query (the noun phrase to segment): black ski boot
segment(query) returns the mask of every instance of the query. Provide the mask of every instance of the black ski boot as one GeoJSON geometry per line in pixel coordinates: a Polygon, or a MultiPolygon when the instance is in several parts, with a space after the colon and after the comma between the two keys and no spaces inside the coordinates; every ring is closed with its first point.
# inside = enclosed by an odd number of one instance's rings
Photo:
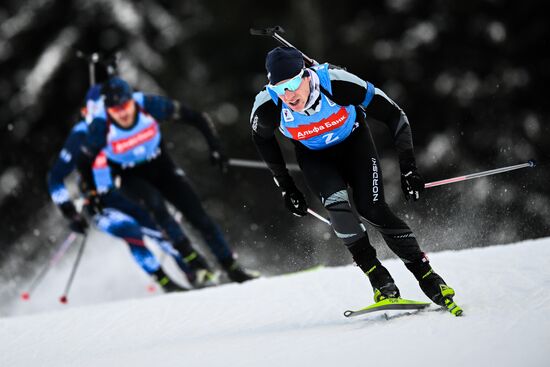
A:
{"type": "Polygon", "coordinates": [[[425,294],[435,303],[442,306],[446,306],[445,305],[444,299],[454,297],[455,293],[453,289],[446,285],[445,281],[436,273],[431,268],[419,281],[420,287],[425,294]]]}
{"type": "Polygon", "coordinates": [[[219,283],[219,274],[211,270],[205,258],[195,250],[190,253],[186,254],[183,258],[186,263],[189,267],[190,271],[186,273],[187,278],[194,288],[201,288],[218,285],[219,283]]]}
{"type": "Polygon", "coordinates": [[[368,276],[374,291],[374,301],[379,302],[385,299],[390,298],[399,298],[400,294],[399,290],[395,284],[393,279],[386,268],[384,267],[378,262],[378,264],[373,266],[367,271],[364,273],[368,276]]]}
{"type": "Polygon", "coordinates": [[[427,273],[423,275],[419,282],[420,287],[425,294],[435,303],[448,309],[453,315],[458,316],[462,315],[463,311],[459,306],[454,303],[453,298],[455,296],[455,292],[453,288],[449,287],[441,277],[431,269],[427,273]]]}
{"type": "Polygon", "coordinates": [[[388,298],[399,298],[400,296],[399,290],[395,284],[393,279],[386,268],[379,261],[376,256],[376,251],[369,242],[368,237],[366,236],[347,246],[355,262],[368,277],[373,288],[374,294],[374,300],[376,303],[388,298]]]}
{"type": "Polygon", "coordinates": [[[166,293],[183,291],[187,291],[190,290],[186,288],[179,285],[169,278],[162,269],[163,268],[159,268],[157,271],[152,274],[152,276],[159,285],[163,290],[166,293]]]}
{"type": "Polygon", "coordinates": [[[256,271],[244,268],[239,264],[237,262],[233,257],[228,259],[220,262],[221,266],[225,271],[230,280],[234,282],[241,283],[258,278],[260,275],[260,273],[256,271]]]}

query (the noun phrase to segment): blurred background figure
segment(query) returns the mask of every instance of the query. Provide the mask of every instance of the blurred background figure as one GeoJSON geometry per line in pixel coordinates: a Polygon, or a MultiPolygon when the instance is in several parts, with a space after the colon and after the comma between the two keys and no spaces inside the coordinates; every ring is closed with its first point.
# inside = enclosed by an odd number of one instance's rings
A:
{"type": "Polygon", "coordinates": [[[176,283],[164,272],[159,261],[145,245],[144,238],[146,233],[160,243],[163,250],[173,257],[192,285],[196,278],[196,274],[186,264],[181,255],[164,238],[145,210],[128,200],[117,191],[106,160],[105,154],[100,152],[94,160],[93,175],[95,191],[87,194],[82,212],[78,211],[65,184],[65,179],[75,171],[77,158],[88,133],[88,124],[85,119],[88,114],[87,110],[99,110],[103,101],[100,94],[101,85],[95,84],[87,93],[83,111],[83,119],[76,124],[70,132],[57,159],[48,174],[48,188],[53,201],[59,208],[63,215],[69,221],[69,229],[74,232],[85,235],[89,229],[88,218],[90,218],[98,229],[125,241],[138,265],[158,283],[165,292],[188,290],[176,283]]]}
{"type": "Polygon", "coordinates": [[[105,109],[97,112],[92,119],[86,139],[77,158],[78,164],[86,191],[91,192],[98,190],[93,175],[95,157],[104,152],[107,164],[120,181],[121,190],[134,200],[138,201],[152,213],[155,219],[167,234],[188,265],[197,275],[197,279],[193,283],[198,286],[215,281],[215,275],[205,259],[193,246],[176,221],[166,208],[165,200],[172,204],[200,233],[202,237],[231,281],[243,282],[259,276],[239,266],[235,254],[229,246],[221,231],[204,209],[197,194],[182,169],[176,166],[166,151],[158,123],[167,120],[183,121],[197,127],[207,140],[213,164],[219,165],[223,172],[226,168],[226,158],[212,123],[208,117],[165,97],[138,92],[134,93],[131,87],[119,77],[111,77],[102,87],[105,109]]]}

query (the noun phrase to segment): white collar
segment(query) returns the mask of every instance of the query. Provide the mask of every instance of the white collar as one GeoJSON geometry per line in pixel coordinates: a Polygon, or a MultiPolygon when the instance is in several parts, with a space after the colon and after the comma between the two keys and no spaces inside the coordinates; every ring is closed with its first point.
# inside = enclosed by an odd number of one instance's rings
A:
{"type": "Polygon", "coordinates": [[[320,96],[320,81],[318,76],[312,69],[308,69],[310,77],[310,93],[304,109],[301,113],[303,114],[310,115],[314,113],[319,112],[321,103],[315,104],[317,100],[320,96]],[[311,108],[315,105],[315,108],[311,108]],[[313,109],[309,111],[309,109],[313,109]]]}

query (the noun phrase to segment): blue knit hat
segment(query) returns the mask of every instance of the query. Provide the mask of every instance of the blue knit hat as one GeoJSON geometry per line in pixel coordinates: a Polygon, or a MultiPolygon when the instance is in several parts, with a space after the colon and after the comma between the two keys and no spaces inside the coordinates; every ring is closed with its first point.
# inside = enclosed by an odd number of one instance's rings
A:
{"type": "Polygon", "coordinates": [[[105,96],[105,103],[106,107],[111,107],[123,104],[124,103],[132,98],[133,91],[129,84],[120,78],[116,77],[110,79],[103,85],[102,92],[105,96]]]}
{"type": "Polygon", "coordinates": [[[273,85],[283,80],[289,79],[297,75],[304,66],[303,54],[295,48],[291,47],[276,47],[267,54],[266,61],[266,69],[268,73],[268,78],[271,84],[273,85]]]}

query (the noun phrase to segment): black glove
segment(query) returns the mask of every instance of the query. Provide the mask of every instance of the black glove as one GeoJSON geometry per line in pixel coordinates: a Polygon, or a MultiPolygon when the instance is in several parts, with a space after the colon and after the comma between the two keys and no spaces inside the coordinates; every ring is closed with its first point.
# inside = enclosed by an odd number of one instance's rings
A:
{"type": "Polygon", "coordinates": [[[85,234],[89,226],[87,220],[81,214],[77,212],[75,207],[73,203],[69,201],[60,205],[60,208],[64,216],[69,222],[69,227],[73,232],[81,234],[85,234]]]}
{"type": "Polygon", "coordinates": [[[299,217],[304,217],[307,213],[308,206],[304,196],[296,187],[282,192],[286,207],[295,215],[299,217]]]}
{"type": "Polygon", "coordinates": [[[412,197],[416,202],[419,198],[421,193],[424,189],[425,181],[421,174],[416,170],[412,170],[401,174],[401,183],[402,189],[405,195],[406,200],[410,200],[412,197]]]}
{"type": "Polygon", "coordinates": [[[406,200],[410,200],[412,198],[415,202],[420,198],[420,193],[424,191],[425,180],[418,171],[412,149],[404,152],[399,155],[399,159],[401,174],[401,184],[406,200]]]}
{"type": "Polygon", "coordinates": [[[210,150],[210,160],[212,165],[218,166],[223,173],[224,173],[228,172],[229,160],[227,156],[222,149],[218,148],[214,148],[210,150]]]}
{"type": "Polygon", "coordinates": [[[102,213],[103,206],[102,203],[102,195],[99,194],[94,191],[91,191],[86,194],[86,197],[84,203],[84,210],[87,212],[90,217],[94,216],[94,215],[102,213]]]}
{"type": "Polygon", "coordinates": [[[80,214],[78,214],[74,217],[73,217],[69,225],[71,231],[84,235],[86,232],[89,226],[87,220],[80,214]]]}
{"type": "Polygon", "coordinates": [[[300,217],[307,215],[308,206],[304,196],[296,186],[290,176],[285,176],[283,177],[276,177],[274,178],[277,185],[281,190],[282,195],[286,206],[289,211],[293,214],[300,217]]]}

